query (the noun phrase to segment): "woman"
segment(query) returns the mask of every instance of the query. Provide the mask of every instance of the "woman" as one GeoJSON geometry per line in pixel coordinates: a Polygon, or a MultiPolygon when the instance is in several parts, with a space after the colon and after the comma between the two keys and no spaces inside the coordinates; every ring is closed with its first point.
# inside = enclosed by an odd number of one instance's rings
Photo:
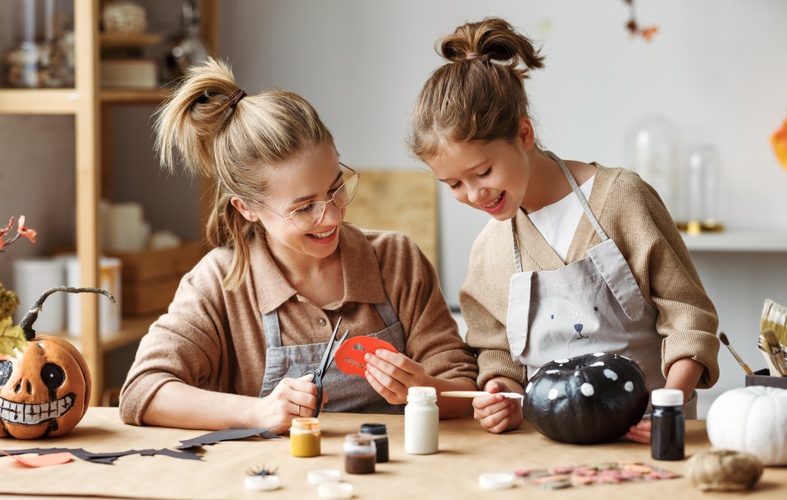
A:
{"type": "MultiPolygon", "coordinates": [[[[142,342],[121,394],[120,411],[125,423],[207,429],[260,426],[280,433],[288,429],[292,418],[311,416],[318,411],[318,390],[307,370],[317,369],[335,325],[341,317],[341,331],[349,330],[348,343],[356,336],[368,335],[390,342],[398,352],[382,350],[367,354],[364,377],[348,376],[334,366],[323,377],[325,411],[401,413],[409,386],[430,385],[440,391],[474,389],[477,368],[474,356],[461,339],[439,287],[436,272],[411,239],[400,233],[363,230],[343,222],[346,207],[352,200],[360,178],[354,170],[341,164],[330,133],[308,102],[290,92],[271,90],[250,97],[237,87],[229,67],[214,60],[194,69],[159,112],[156,120],[157,146],[164,166],[172,172],[179,158],[187,170],[214,178],[214,205],[207,228],[208,242],[215,248],[183,279],[168,312],[154,323],[142,342]]],[[[440,400],[441,418],[454,417],[472,410],[468,401],[440,400]]]]}

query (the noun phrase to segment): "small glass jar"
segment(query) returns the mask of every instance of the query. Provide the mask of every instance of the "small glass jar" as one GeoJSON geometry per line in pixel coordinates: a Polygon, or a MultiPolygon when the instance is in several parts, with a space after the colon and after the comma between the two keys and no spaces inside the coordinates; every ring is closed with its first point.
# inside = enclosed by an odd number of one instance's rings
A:
{"type": "Polygon", "coordinates": [[[366,423],[361,425],[360,432],[370,434],[373,436],[376,448],[376,462],[381,463],[388,462],[389,458],[389,444],[386,425],[381,423],[366,423]]]}
{"type": "Polygon", "coordinates": [[[296,418],[292,420],[290,431],[291,451],[292,456],[297,457],[313,457],[321,455],[321,433],[318,418],[296,418]]]}
{"type": "Polygon", "coordinates": [[[14,17],[19,20],[15,27],[16,31],[13,35],[15,45],[5,52],[2,59],[4,85],[21,88],[51,88],[72,87],[74,83],[74,35],[71,27],[73,14],[71,8],[53,0],[17,0],[8,7],[15,10],[14,17]]]}
{"type": "Polygon", "coordinates": [[[374,437],[370,434],[360,433],[346,435],[343,447],[345,462],[345,471],[349,474],[366,474],[375,472],[376,454],[376,447],[374,437]]]}

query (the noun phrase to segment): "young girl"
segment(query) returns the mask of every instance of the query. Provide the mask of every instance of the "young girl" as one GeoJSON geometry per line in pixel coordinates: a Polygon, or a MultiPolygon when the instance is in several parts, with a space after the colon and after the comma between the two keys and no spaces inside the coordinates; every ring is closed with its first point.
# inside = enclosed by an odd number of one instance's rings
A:
{"type": "MultiPolygon", "coordinates": [[[[537,145],[523,82],[530,70],[543,67],[543,58],[530,42],[501,18],[463,25],[442,41],[441,53],[449,62],[435,71],[423,87],[414,110],[411,150],[449,187],[457,200],[493,216],[473,245],[467,277],[460,290],[460,306],[468,327],[467,342],[478,351],[479,386],[490,392],[522,391],[529,374],[550,360],[599,351],[622,353],[635,360],[643,368],[650,390],[665,386],[682,390],[688,400],[696,387],[711,387],[718,378],[716,327],[719,321],[675,225],[656,192],[631,171],[576,161],[565,161],[537,145]]],[[[519,427],[523,417],[518,402],[497,395],[474,399],[475,416],[488,431],[499,432],[519,427]]],[[[628,438],[649,443],[649,424],[644,422],[632,428],[628,438]]]]}
{"type": "MultiPolygon", "coordinates": [[[[205,429],[264,427],[278,433],[288,430],[292,418],[312,416],[318,408],[317,387],[305,370],[317,369],[337,320],[341,319],[340,334],[349,329],[348,343],[356,336],[369,335],[392,343],[399,353],[382,350],[366,355],[366,377],[348,376],[333,365],[323,379],[325,411],[402,413],[408,387],[428,385],[440,390],[474,390],[477,368],[473,353],[462,340],[439,287],[435,270],[411,239],[400,233],[363,230],[343,222],[346,206],[353,200],[360,174],[340,163],[331,135],[311,106],[298,95],[272,89],[250,97],[237,87],[230,69],[222,62],[210,61],[193,70],[156,116],[157,147],[164,166],[172,172],[180,159],[189,171],[213,178],[213,208],[207,227],[208,242],[215,248],[183,278],[169,310],[155,322],[142,341],[121,393],[120,412],[125,423],[205,429]]],[[[440,415],[444,418],[472,412],[470,401],[440,400],[440,415]]]]}

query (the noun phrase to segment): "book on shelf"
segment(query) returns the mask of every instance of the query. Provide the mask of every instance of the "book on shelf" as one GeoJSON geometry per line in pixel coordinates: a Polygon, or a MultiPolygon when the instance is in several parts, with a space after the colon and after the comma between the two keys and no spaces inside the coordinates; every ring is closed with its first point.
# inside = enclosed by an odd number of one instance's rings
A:
{"type": "Polygon", "coordinates": [[[138,58],[130,58],[126,59],[110,59],[102,60],[100,64],[100,80],[102,88],[152,89],[158,88],[158,74],[156,62],[152,59],[138,58]]]}

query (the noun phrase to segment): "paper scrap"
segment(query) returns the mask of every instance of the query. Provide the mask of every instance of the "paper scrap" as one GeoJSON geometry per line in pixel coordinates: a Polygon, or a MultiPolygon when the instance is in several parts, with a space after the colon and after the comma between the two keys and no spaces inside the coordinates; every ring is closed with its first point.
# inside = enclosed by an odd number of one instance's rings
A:
{"type": "Polygon", "coordinates": [[[264,429],[260,428],[241,429],[239,428],[232,428],[212,432],[198,436],[198,437],[186,440],[180,440],[181,444],[175,448],[181,450],[215,444],[222,441],[238,440],[245,439],[250,437],[259,436],[265,439],[279,439],[280,437],[269,430],[269,428],[264,429]]]}

